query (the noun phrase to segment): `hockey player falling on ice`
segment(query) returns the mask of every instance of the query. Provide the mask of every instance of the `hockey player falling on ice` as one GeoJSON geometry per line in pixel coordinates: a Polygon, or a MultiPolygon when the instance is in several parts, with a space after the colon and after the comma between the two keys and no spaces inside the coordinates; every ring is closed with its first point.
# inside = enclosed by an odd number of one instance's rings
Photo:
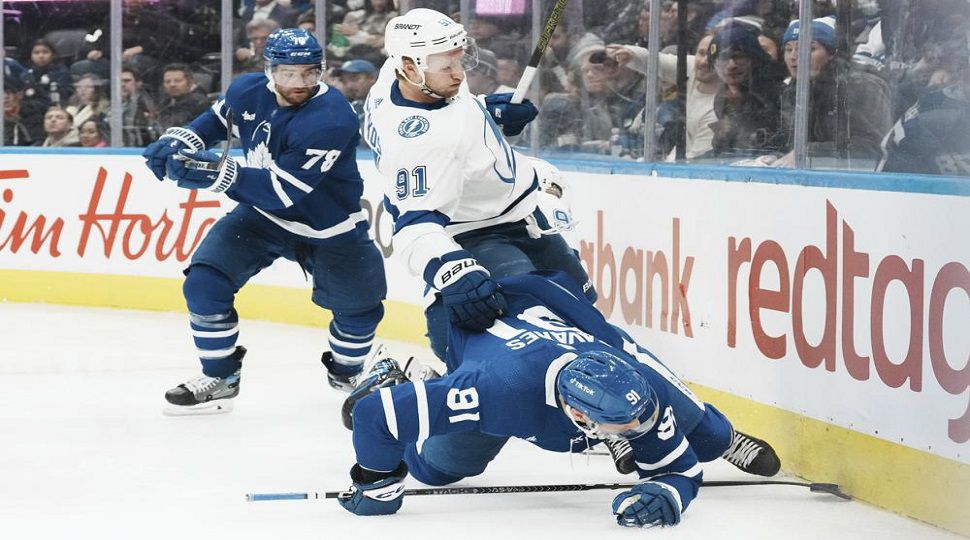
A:
{"type": "Polygon", "coordinates": [[[728,419],[713,406],[700,401],[665,365],[621,330],[608,323],[570,278],[560,272],[547,275],[532,274],[500,279],[509,309],[484,334],[451,327],[448,357],[449,376],[423,381],[405,382],[392,360],[366,378],[348,401],[357,400],[352,416],[353,438],[357,461],[351,470],[351,494],[338,502],[357,515],[392,514],[401,508],[403,483],[407,474],[428,485],[446,485],[482,473],[497,453],[489,446],[433,444],[453,433],[522,438],[550,452],[578,452],[608,440],[628,443],[641,483],[613,498],[612,511],[623,526],[676,525],[702,484],[702,463],[723,457],[746,472],[767,476],[777,473],[781,463],[768,443],[735,431],[728,419]]]}
{"type": "Polygon", "coordinates": [[[296,262],[313,277],[312,302],[332,312],[328,352],[322,355],[332,387],[350,390],[370,350],[375,330],[383,315],[382,301],[386,292],[383,259],[369,236],[367,219],[360,205],[363,184],[356,165],[359,120],[343,95],[320,81],[324,68],[323,51],[315,38],[304,30],[282,29],[269,36],[263,53],[267,62],[266,74],[247,74],[235,79],[223,98],[186,127],[172,128],[143,152],[148,166],[159,180],[170,179],[183,188],[221,192],[240,204],[213,226],[192,258],[183,289],[190,314],[191,331],[202,363],[202,374],[166,392],[170,414],[228,411],[239,390],[241,362],[247,350],[237,345],[238,321],[233,296],[249,279],[281,256],[296,262]],[[228,116],[245,152],[245,166],[205,150],[213,142],[226,138],[228,116]]]}
{"type": "Polygon", "coordinates": [[[505,301],[494,279],[535,270],[564,270],[594,299],[596,295],[576,255],[536,206],[540,180],[531,160],[512,150],[503,135],[517,135],[538,113],[532,103],[511,104],[511,93],[473,97],[465,84],[465,71],[478,60],[463,27],[438,11],[419,8],[388,21],[384,43],[389,56],[365,103],[364,137],[374,151],[377,165],[385,184],[385,206],[394,219],[393,249],[414,275],[422,276],[436,298],[426,312],[431,347],[438,357],[444,359],[448,321],[470,330],[484,331],[505,308],[505,301]]]}

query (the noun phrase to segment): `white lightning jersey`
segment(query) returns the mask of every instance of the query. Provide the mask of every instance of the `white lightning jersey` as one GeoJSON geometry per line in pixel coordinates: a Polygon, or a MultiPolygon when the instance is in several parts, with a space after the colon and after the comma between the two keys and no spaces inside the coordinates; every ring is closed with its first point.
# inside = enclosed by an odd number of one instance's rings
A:
{"type": "Polygon", "coordinates": [[[485,108],[484,101],[473,96],[463,82],[457,97],[432,104],[419,103],[403,98],[395,73],[390,59],[384,66],[365,103],[364,137],[375,153],[375,160],[385,186],[385,206],[394,219],[394,250],[402,256],[413,273],[421,275],[429,261],[461,248],[451,239],[457,234],[494,225],[522,220],[535,210],[538,185],[533,167],[528,158],[513,150],[485,108]]]}

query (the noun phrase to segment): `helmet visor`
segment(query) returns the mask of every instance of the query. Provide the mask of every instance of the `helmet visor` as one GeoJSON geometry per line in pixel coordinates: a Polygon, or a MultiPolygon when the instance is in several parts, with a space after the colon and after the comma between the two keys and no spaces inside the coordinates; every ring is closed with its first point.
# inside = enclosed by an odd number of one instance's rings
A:
{"type": "Polygon", "coordinates": [[[438,74],[450,74],[472,69],[478,65],[478,49],[473,39],[468,37],[467,43],[464,47],[445,52],[428,55],[425,70],[427,72],[438,74]]]}
{"type": "Polygon", "coordinates": [[[309,65],[305,64],[301,65],[279,64],[269,68],[268,76],[273,80],[274,84],[281,88],[310,88],[319,84],[323,75],[323,71],[321,65],[309,65]]]}

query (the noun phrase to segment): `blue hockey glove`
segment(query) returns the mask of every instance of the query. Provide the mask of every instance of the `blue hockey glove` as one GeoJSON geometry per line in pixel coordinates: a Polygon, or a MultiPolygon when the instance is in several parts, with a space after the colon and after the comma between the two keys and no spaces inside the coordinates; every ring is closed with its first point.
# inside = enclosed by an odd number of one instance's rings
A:
{"type": "Polygon", "coordinates": [[[167,164],[167,177],[177,182],[181,188],[207,190],[219,193],[227,190],[235,180],[237,175],[237,167],[234,160],[228,158],[220,168],[221,156],[213,152],[190,149],[182,149],[175,155],[169,158],[167,164]]]}
{"type": "Polygon", "coordinates": [[[146,163],[158,180],[164,180],[166,173],[166,164],[169,157],[174,155],[180,150],[190,148],[201,150],[205,149],[204,143],[198,135],[189,129],[178,127],[168,129],[159,139],[146,147],[142,154],[146,163]]]}
{"type": "Polygon", "coordinates": [[[613,513],[617,516],[617,523],[625,527],[665,526],[672,526],[680,523],[681,515],[679,504],[672,491],[674,487],[668,487],[657,482],[644,482],[616,496],[612,504],[613,513]]]}
{"type": "Polygon", "coordinates": [[[499,93],[485,96],[485,102],[488,111],[497,124],[501,125],[503,133],[507,136],[514,136],[520,134],[526,125],[538,116],[538,110],[529,99],[525,99],[519,104],[510,103],[513,93],[499,93]]]}
{"type": "Polygon", "coordinates": [[[491,278],[487,270],[478,264],[469,251],[461,250],[446,254],[442,257],[439,264],[429,264],[429,268],[425,270],[425,278],[433,287],[441,292],[442,300],[449,313],[449,318],[452,323],[472,331],[481,332],[491,327],[497,317],[507,311],[507,303],[498,286],[491,278]]]}
{"type": "Polygon", "coordinates": [[[403,503],[404,481],[408,471],[405,463],[401,462],[396,470],[389,472],[379,472],[362,468],[359,464],[355,464],[350,471],[351,477],[353,483],[345,497],[342,493],[337,499],[340,505],[354,514],[363,516],[372,515],[385,515],[397,513],[403,503]]]}

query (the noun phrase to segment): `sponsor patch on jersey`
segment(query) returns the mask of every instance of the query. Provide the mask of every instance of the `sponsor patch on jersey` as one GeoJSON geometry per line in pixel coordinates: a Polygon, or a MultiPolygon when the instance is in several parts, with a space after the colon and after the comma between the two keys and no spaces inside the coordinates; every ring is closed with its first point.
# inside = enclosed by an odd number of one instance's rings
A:
{"type": "Polygon", "coordinates": [[[399,125],[398,130],[399,135],[405,138],[413,138],[421,135],[427,132],[430,127],[430,123],[425,117],[416,115],[407,118],[399,125]]]}

